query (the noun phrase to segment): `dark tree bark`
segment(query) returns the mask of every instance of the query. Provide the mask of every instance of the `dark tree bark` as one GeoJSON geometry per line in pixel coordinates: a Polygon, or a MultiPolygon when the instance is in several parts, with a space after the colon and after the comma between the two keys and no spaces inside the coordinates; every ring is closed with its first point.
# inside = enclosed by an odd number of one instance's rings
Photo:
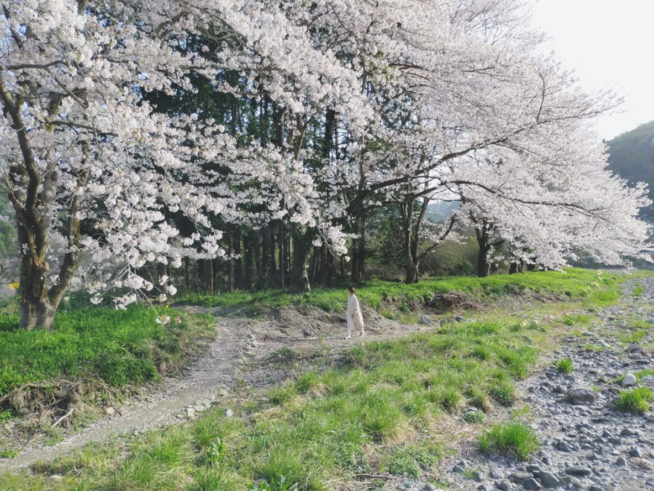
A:
{"type": "MultiPolygon", "coordinates": [[[[53,205],[55,201],[59,174],[56,156],[52,151],[47,157],[47,164],[44,170],[39,169],[30,143],[27,127],[22,120],[21,107],[23,102],[19,96],[14,96],[5,85],[0,69],[0,100],[5,116],[11,121],[21,153],[21,162],[12,162],[6,183],[8,195],[15,212],[20,251],[20,314],[19,327],[30,330],[39,327],[49,329],[53,327],[55,313],[64,295],[77,268],[80,239],[80,223],[76,216],[80,206],[79,198],[75,197],[67,204],[66,212],[68,219],[62,233],[70,247],[63,255],[58,273],[57,283],[48,288],[46,278],[50,271],[46,258],[46,253],[53,205]]],[[[85,185],[88,176],[85,172],[76,175],[79,185],[85,185]]],[[[88,148],[84,142],[81,147],[87,152],[88,148]]]]}
{"type": "Polygon", "coordinates": [[[479,249],[477,265],[477,273],[478,277],[487,277],[489,273],[490,267],[489,269],[488,255],[490,248],[490,237],[487,228],[485,224],[475,229],[477,240],[479,245],[479,249]]]}

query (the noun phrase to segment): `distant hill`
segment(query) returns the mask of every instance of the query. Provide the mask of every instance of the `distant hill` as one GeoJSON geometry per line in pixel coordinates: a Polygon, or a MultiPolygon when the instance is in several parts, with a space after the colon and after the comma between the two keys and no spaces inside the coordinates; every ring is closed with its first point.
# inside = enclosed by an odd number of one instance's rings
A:
{"type": "MultiPolygon", "coordinates": [[[[631,185],[641,180],[649,185],[649,196],[654,202],[654,121],[642,125],[633,130],[620,135],[608,142],[610,168],[618,175],[628,180],[631,185]]],[[[643,211],[643,217],[654,223],[654,204],[643,211]]]]}
{"type": "Polygon", "coordinates": [[[445,201],[436,201],[429,204],[426,214],[426,218],[431,221],[436,222],[440,222],[450,218],[453,213],[457,210],[461,203],[458,201],[447,202],[445,201]]]}

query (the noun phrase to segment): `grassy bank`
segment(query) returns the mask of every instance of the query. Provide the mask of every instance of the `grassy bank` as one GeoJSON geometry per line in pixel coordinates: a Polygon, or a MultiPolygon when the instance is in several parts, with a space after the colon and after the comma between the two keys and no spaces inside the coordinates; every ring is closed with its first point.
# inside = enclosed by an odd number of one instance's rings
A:
{"type": "MultiPolygon", "coordinates": [[[[603,306],[616,301],[618,297],[617,285],[621,275],[577,268],[571,268],[563,272],[550,271],[508,275],[495,275],[484,278],[470,277],[443,277],[426,279],[417,284],[383,281],[371,281],[357,287],[358,297],[371,307],[383,313],[388,306],[407,311],[432,301],[436,293],[460,293],[478,302],[489,302],[499,297],[518,294],[554,297],[561,299],[584,300],[590,305],[603,306]]],[[[310,293],[294,294],[284,290],[272,289],[256,292],[239,291],[217,295],[190,293],[176,299],[176,303],[252,310],[289,305],[312,305],[328,311],[337,311],[343,308],[344,288],[330,288],[316,287],[310,293]]]]}
{"type": "MultiPolygon", "coordinates": [[[[83,380],[87,382],[98,380],[111,387],[123,387],[129,384],[134,385],[159,378],[161,374],[171,372],[183,362],[183,357],[192,351],[198,340],[212,332],[210,320],[178,313],[172,313],[167,309],[133,305],[123,311],[102,307],[90,307],[72,310],[62,309],[56,315],[55,328],[49,331],[39,329],[28,331],[18,328],[18,316],[9,305],[0,316],[0,398],[23,386],[55,384],[62,380],[73,381],[83,380]],[[157,316],[169,315],[171,321],[164,325],[156,322],[157,316]]],[[[5,401],[3,417],[10,417],[12,412],[22,410],[5,401]]]]}
{"type": "MultiPolygon", "coordinates": [[[[572,274],[536,273],[530,288],[568,299],[567,303],[524,303],[522,312],[515,313],[489,308],[476,314],[476,321],[447,324],[438,330],[389,341],[363,343],[334,356],[299,361],[291,349],[266,360],[295,375],[273,387],[258,392],[246,386],[195,422],[150,432],[138,438],[122,438],[103,445],[95,445],[39,468],[35,476],[6,474],[0,478],[0,487],[7,489],[189,489],[254,490],[334,489],[347,482],[361,487],[383,485],[385,476],[404,475],[434,481],[433,470],[458,438],[476,439],[481,434],[480,446],[486,451],[503,451],[525,458],[539,446],[520,425],[501,426],[482,434],[490,408],[510,408],[517,404],[515,382],[527,376],[541,355],[556,348],[558,337],[594,320],[593,310],[618,298],[619,276],[573,269],[572,274]],[[48,475],[64,475],[63,480],[54,482],[48,475]],[[473,416],[465,409],[472,406],[479,410],[473,416]]],[[[486,279],[453,279],[459,289],[472,295],[504,295],[530,275],[486,279]]],[[[340,295],[340,291],[323,291],[307,297],[285,297],[290,303],[305,298],[307,303],[340,295]]],[[[372,299],[389,291],[379,283],[362,288],[360,296],[372,299]]],[[[259,301],[281,302],[279,296],[259,294],[259,301]]],[[[421,295],[433,295],[436,279],[421,295]]],[[[423,291],[419,284],[410,292],[423,291]]]]}

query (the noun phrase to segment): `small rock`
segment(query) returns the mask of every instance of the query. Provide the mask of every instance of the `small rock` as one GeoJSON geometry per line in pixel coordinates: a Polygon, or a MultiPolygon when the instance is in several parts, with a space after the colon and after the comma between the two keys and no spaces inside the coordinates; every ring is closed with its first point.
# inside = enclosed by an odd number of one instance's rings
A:
{"type": "Polygon", "coordinates": [[[454,317],[456,318],[454,318],[456,322],[464,322],[465,320],[466,319],[462,316],[458,315],[456,316],[454,317]]]}
{"type": "Polygon", "coordinates": [[[571,449],[566,442],[562,441],[558,441],[554,446],[557,450],[564,452],[569,452],[572,450],[571,449]]]}
{"type": "Polygon", "coordinates": [[[523,488],[526,489],[530,490],[535,489],[541,489],[541,485],[535,479],[530,477],[521,483],[523,488]]]}
{"type": "Polygon", "coordinates": [[[104,413],[109,416],[111,416],[115,415],[116,411],[113,407],[105,407],[104,409],[104,413]]]}
{"type": "Polygon", "coordinates": [[[631,447],[628,452],[630,457],[641,457],[641,453],[639,448],[637,447],[631,447]]]}
{"type": "Polygon", "coordinates": [[[49,476],[50,478],[51,479],[55,481],[60,481],[64,479],[65,478],[61,475],[54,474],[49,476]]]}
{"type": "Polygon", "coordinates": [[[504,474],[501,470],[494,468],[489,471],[489,476],[493,479],[502,479],[504,478],[504,474]]]}
{"type": "Polygon", "coordinates": [[[233,417],[234,414],[232,410],[228,408],[226,408],[223,413],[225,417],[229,418],[233,417]]]}
{"type": "Polygon", "coordinates": [[[570,475],[579,477],[583,477],[587,476],[591,474],[591,470],[586,467],[580,466],[574,466],[566,468],[565,472],[570,475]]]}
{"type": "Polygon", "coordinates": [[[587,405],[591,404],[596,401],[597,396],[594,391],[590,389],[582,387],[571,387],[567,393],[568,400],[573,404],[578,405],[587,405]]]}
{"type": "Polygon", "coordinates": [[[562,483],[552,474],[548,472],[541,471],[538,476],[544,488],[551,489],[561,487],[562,483]]]}
{"type": "Polygon", "coordinates": [[[626,387],[635,385],[637,383],[637,379],[633,373],[629,373],[624,376],[624,377],[621,383],[621,385],[626,387]]]}
{"type": "Polygon", "coordinates": [[[626,461],[624,457],[621,456],[620,458],[619,456],[615,463],[618,466],[624,466],[626,465],[626,461]]]}
{"type": "Polygon", "coordinates": [[[518,483],[528,479],[532,476],[531,475],[525,472],[518,471],[514,473],[513,473],[508,476],[508,479],[513,482],[518,483]]]}
{"type": "Polygon", "coordinates": [[[620,436],[636,436],[640,434],[636,431],[629,428],[623,428],[620,433],[620,436]]]}
{"type": "Polygon", "coordinates": [[[482,481],[482,477],[480,472],[478,471],[472,471],[469,476],[471,480],[473,480],[476,482],[480,482],[482,481]]]}
{"type": "Polygon", "coordinates": [[[188,407],[186,410],[186,416],[191,419],[195,417],[195,411],[192,407],[188,407]]]}
{"type": "Polygon", "coordinates": [[[426,325],[431,325],[432,323],[432,319],[431,317],[427,315],[422,315],[419,321],[419,324],[426,325]]]}
{"type": "Polygon", "coordinates": [[[646,459],[642,458],[632,458],[631,460],[630,458],[630,463],[635,467],[642,470],[650,471],[654,469],[654,464],[650,461],[646,459]]]}
{"type": "Polygon", "coordinates": [[[638,352],[642,349],[641,348],[639,343],[630,343],[627,348],[627,350],[631,353],[638,352]]]}
{"type": "Polygon", "coordinates": [[[500,482],[495,482],[495,487],[500,490],[503,491],[508,491],[510,488],[509,484],[505,481],[498,481],[500,482]]]}

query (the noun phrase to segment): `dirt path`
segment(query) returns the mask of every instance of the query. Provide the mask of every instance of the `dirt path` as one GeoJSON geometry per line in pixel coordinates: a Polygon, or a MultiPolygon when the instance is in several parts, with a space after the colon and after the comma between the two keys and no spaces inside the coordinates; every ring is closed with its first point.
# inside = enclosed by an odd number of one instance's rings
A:
{"type": "MultiPolygon", "coordinates": [[[[247,383],[257,386],[265,386],[273,381],[274,372],[253,367],[265,367],[271,354],[282,348],[297,350],[312,350],[325,346],[337,350],[358,342],[359,338],[345,340],[345,316],[330,314],[315,308],[283,308],[264,319],[230,318],[217,309],[211,312],[216,319],[216,337],[203,357],[193,364],[182,377],[170,378],[146,391],[145,395],[130,401],[112,416],[107,416],[52,446],[35,445],[26,447],[16,458],[0,460],[0,473],[28,467],[39,462],[48,462],[90,443],[103,441],[122,434],[141,432],[187,419],[219,402],[221,395],[235,385],[239,377],[247,376],[247,383]]],[[[373,311],[365,311],[369,326],[365,340],[394,338],[429,328],[427,326],[407,326],[385,319],[373,311]]],[[[210,309],[189,306],[188,311],[207,314],[210,309]]]]}

